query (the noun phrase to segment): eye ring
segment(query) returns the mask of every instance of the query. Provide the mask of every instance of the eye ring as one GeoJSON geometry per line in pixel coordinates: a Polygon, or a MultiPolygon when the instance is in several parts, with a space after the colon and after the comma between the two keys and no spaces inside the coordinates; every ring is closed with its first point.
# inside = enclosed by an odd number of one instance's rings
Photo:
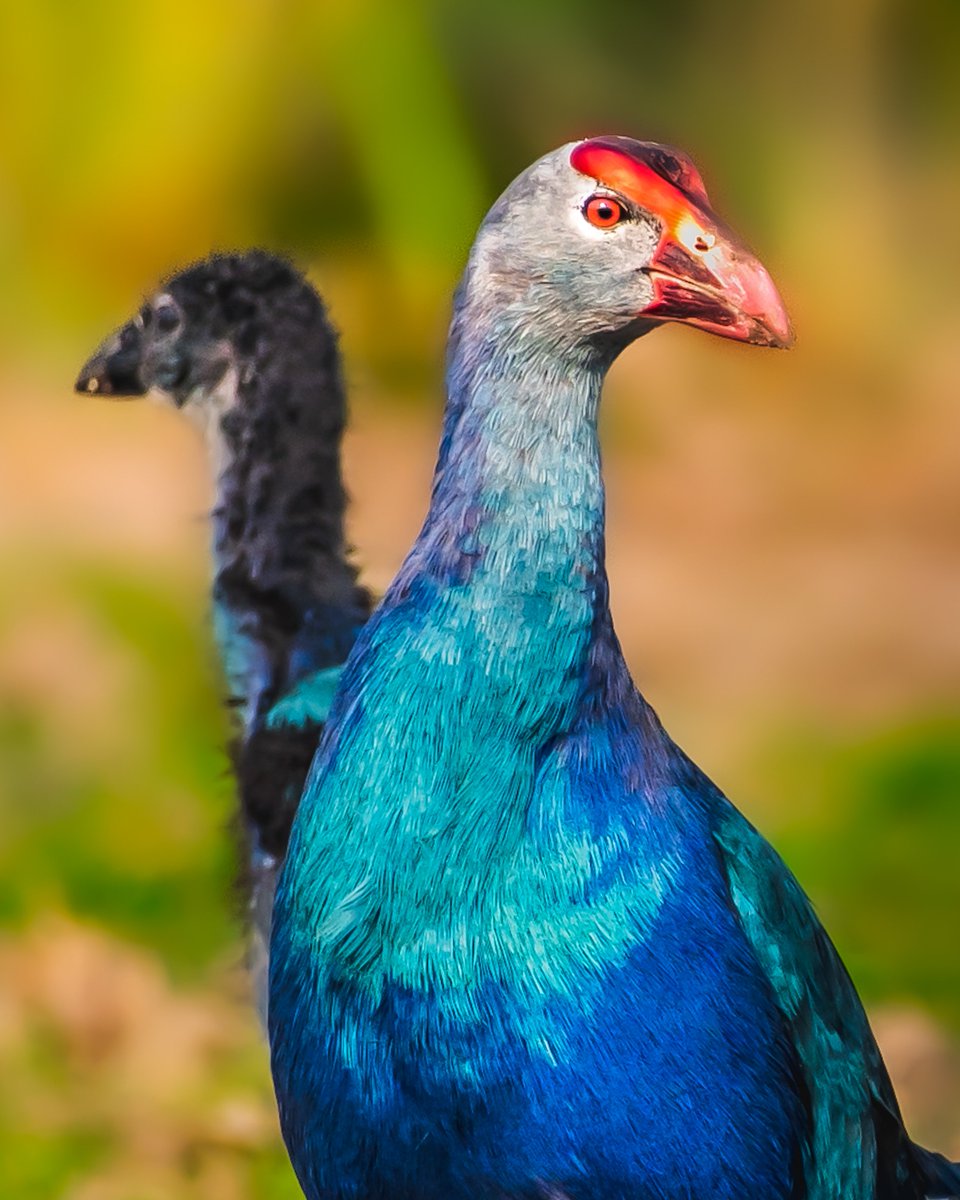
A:
{"type": "Polygon", "coordinates": [[[617,200],[607,195],[593,195],[586,200],[582,209],[583,215],[590,224],[599,229],[609,229],[620,223],[627,218],[627,211],[624,205],[617,200]]]}
{"type": "Polygon", "coordinates": [[[162,295],[153,304],[153,316],[156,322],[158,332],[162,334],[168,334],[179,327],[181,320],[180,310],[175,302],[167,295],[162,295]]]}

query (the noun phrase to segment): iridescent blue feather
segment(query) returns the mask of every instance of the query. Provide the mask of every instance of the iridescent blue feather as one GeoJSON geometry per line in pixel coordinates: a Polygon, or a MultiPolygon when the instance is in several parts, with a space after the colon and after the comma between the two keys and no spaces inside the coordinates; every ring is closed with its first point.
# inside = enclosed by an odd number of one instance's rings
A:
{"type": "Polygon", "coordinates": [[[933,1164],[909,1140],[857,995],[796,881],[760,836],[671,741],[631,680],[612,627],[604,562],[604,503],[596,425],[601,379],[615,355],[642,327],[595,334],[588,318],[612,305],[609,263],[593,273],[577,239],[577,193],[558,154],[543,160],[506,193],[484,224],[457,301],[447,379],[448,409],[429,513],[417,542],[348,659],[299,810],[277,894],[271,947],[269,1015],[273,1073],[286,1145],[308,1200],[465,1200],[534,1197],[580,1200],[917,1200],[934,1187],[933,1164]],[[542,219],[551,210],[571,214],[567,225],[542,219]]]}

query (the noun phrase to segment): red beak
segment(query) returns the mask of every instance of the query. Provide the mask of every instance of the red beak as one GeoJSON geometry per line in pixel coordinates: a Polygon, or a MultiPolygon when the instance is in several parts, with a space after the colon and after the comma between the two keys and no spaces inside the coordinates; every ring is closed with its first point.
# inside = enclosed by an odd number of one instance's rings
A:
{"type": "Polygon", "coordinates": [[[654,288],[654,299],[643,311],[643,315],[657,319],[682,322],[718,335],[762,346],[785,348],[792,344],[793,336],[785,307],[768,273],[760,261],[703,211],[691,212],[690,224],[695,230],[684,229],[680,238],[666,230],[648,269],[654,288]],[[691,235],[695,246],[687,248],[685,234],[691,235]]]}
{"type": "Polygon", "coordinates": [[[682,322],[724,337],[764,346],[787,348],[793,340],[788,316],[772,280],[758,259],[713,214],[700,174],[686,156],[671,147],[608,136],[579,143],[570,154],[573,168],[626,196],[662,222],[662,236],[646,271],[653,282],[654,299],[639,315],[657,320],[682,322]]]}

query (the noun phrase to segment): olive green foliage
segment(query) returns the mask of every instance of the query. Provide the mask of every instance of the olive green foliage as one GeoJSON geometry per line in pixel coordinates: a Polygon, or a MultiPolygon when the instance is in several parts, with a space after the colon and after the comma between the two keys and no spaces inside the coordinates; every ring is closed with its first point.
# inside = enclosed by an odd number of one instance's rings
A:
{"type": "Polygon", "coordinates": [[[771,752],[765,774],[776,779],[784,800],[774,838],[807,890],[817,898],[820,915],[868,1000],[903,1001],[920,995],[941,1018],[960,1029],[960,958],[951,942],[949,913],[957,913],[955,850],[960,843],[960,722],[956,718],[921,719],[838,742],[836,735],[794,737],[771,752]]]}

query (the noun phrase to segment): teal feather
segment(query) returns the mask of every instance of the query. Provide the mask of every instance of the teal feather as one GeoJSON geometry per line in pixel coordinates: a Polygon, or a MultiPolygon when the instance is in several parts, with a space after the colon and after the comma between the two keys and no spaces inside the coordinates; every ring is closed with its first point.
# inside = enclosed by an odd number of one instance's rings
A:
{"type": "Polygon", "coordinates": [[[732,900],[746,934],[790,1028],[810,1097],[811,1127],[804,1153],[808,1200],[871,1200],[876,1194],[877,1161],[883,1150],[877,1143],[875,1120],[902,1131],[902,1120],[896,1098],[857,991],[801,888],[778,854],[741,815],[731,810],[714,833],[722,852],[732,900]]]}
{"type": "MultiPolygon", "coordinates": [[[[584,203],[596,184],[573,171],[566,147],[536,164],[505,193],[483,225],[457,299],[447,372],[448,402],[430,509],[415,546],[349,655],[298,813],[277,893],[271,942],[269,1025],[273,1074],[284,1138],[308,1200],[866,1200],[920,1200],[950,1187],[954,1168],[910,1143],[859,1000],[803,893],[773,851],[671,741],[631,680],[612,626],[604,561],[604,499],[596,425],[601,379],[621,348],[650,327],[635,319],[663,229],[640,209],[613,235],[583,228],[584,203]]],[[[695,317],[723,330],[717,293],[700,293],[695,317]]],[[[783,338],[783,313],[770,328],[746,325],[743,336],[783,338]]],[[[771,294],[757,265],[746,281],[766,298],[771,294]]]]}
{"type": "Polygon", "coordinates": [[[272,729],[290,728],[299,729],[312,725],[321,726],[326,721],[332,701],[339,683],[342,667],[338,665],[316,671],[301,679],[269,709],[264,719],[265,727],[272,729]]]}

